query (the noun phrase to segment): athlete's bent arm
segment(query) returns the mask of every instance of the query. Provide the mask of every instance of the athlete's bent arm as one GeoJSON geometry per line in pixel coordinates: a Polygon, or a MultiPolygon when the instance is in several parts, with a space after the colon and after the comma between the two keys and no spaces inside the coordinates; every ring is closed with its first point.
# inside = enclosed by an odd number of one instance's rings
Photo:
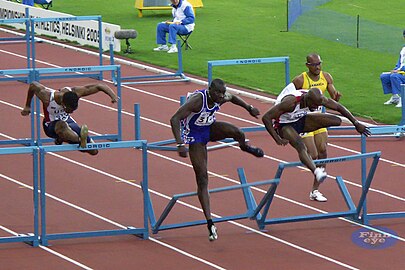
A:
{"type": "Polygon", "coordinates": [[[93,85],[88,85],[76,87],[71,88],[78,96],[78,97],[82,97],[91,95],[101,91],[108,95],[111,99],[111,103],[116,103],[118,100],[118,98],[114,92],[111,88],[104,84],[91,84],[93,85]]]}
{"type": "Polygon", "coordinates": [[[250,114],[252,116],[256,118],[258,118],[258,115],[260,115],[260,111],[252,105],[251,105],[247,103],[242,99],[235,95],[233,95],[228,93],[226,94],[230,96],[229,97],[225,97],[225,101],[227,101],[228,98],[230,102],[234,104],[242,107],[247,110],[250,114]]]}
{"type": "Polygon", "coordinates": [[[339,101],[340,97],[342,96],[340,92],[336,90],[335,86],[334,85],[332,76],[329,73],[325,72],[324,73],[325,79],[326,79],[328,83],[327,86],[327,90],[331,98],[336,101],[339,101]]]}
{"type": "Polygon", "coordinates": [[[358,132],[365,135],[365,136],[369,136],[371,134],[369,129],[364,125],[359,122],[346,107],[330,98],[323,97],[322,101],[322,105],[330,109],[337,111],[352,122],[358,132]]]}
{"type": "Polygon", "coordinates": [[[180,120],[184,119],[194,112],[198,112],[201,110],[202,106],[203,99],[201,94],[197,94],[190,97],[186,102],[186,103],[181,106],[171,118],[170,121],[172,132],[178,147],[177,146],[178,154],[182,157],[186,157],[187,155],[185,147],[181,137],[181,133],[180,120]]]}
{"type": "Polygon", "coordinates": [[[31,110],[31,101],[35,94],[43,103],[49,102],[49,92],[43,85],[38,82],[34,81],[30,85],[28,89],[26,101],[24,109],[21,111],[21,115],[25,116],[30,114],[31,110]]]}
{"type": "Polygon", "coordinates": [[[263,115],[262,120],[268,133],[270,134],[278,145],[286,145],[288,144],[288,140],[281,138],[274,128],[273,125],[273,121],[274,121],[279,118],[282,114],[286,112],[290,112],[294,109],[295,103],[294,104],[295,98],[292,96],[288,96],[284,98],[282,102],[274,106],[267,112],[263,115]]]}
{"type": "Polygon", "coordinates": [[[267,112],[263,115],[262,120],[264,124],[266,129],[271,136],[278,145],[287,145],[283,143],[283,140],[278,134],[275,130],[273,126],[273,120],[276,119],[275,114],[274,107],[267,112]]]}

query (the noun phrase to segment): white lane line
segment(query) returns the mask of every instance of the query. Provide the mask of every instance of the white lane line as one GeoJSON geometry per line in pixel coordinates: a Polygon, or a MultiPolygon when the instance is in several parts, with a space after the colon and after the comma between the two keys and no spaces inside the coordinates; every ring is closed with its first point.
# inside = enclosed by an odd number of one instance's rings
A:
{"type": "MultiPolygon", "coordinates": [[[[370,187],[369,191],[372,191],[389,197],[398,200],[405,201],[405,198],[392,194],[388,192],[373,188],[370,187]]],[[[111,111],[117,111],[117,108],[98,103],[84,98],[81,98],[82,101],[107,109],[111,111]]],[[[140,116],[141,119],[164,127],[171,128],[170,124],[167,124],[145,117],[140,116]]],[[[4,104],[22,111],[23,108],[17,105],[7,102],[0,100],[0,103],[4,104]]],[[[267,155],[264,156],[264,157],[279,163],[287,163],[289,162],[267,155]]],[[[385,159],[380,158],[380,160],[395,165],[405,168],[405,164],[403,164],[385,159]]],[[[335,145],[332,145],[338,148],[347,151],[351,153],[360,154],[360,152],[347,148],[335,145]]],[[[347,184],[357,187],[361,189],[362,185],[344,179],[343,181],[347,184]]],[[[132,117],[136,116],[132,113],[122,110],[122,114],[127,115],[132,117]]],[[[298,168],[309,171],[306,167],[303,167],[298,167],[298,168]]],[[[329,178],[334,179],[336,178],[331,175],[328,175],[329,178]]],[[[234,146],[230,147],[239,148],[234,146]]]]}
{"type": "MultiPolygon", "coordinates": [[[[121,224],[89,210],[79,206],[48,193],[46,193],[46,196],[54,200],[80,211],[92,216],[105,222],[113,225],[123,229],[128,227],[121,224]]],[[[223,270],[225,269],[215,264],[200,257],[194,255],[179,248],[175,247],[151,237],[149,239],[156,243],[172,250],[193,259],[210,266],[214,268],[223,270]]],[[[87,267],[72,259],[47,247],[41,245],[40,247],[49,252],[68,261],[84,268],[85,269],[92,269],[87,267]]],[[[82,166],[84,167],[109,177],[120,181],[129,184],[131,182],[103,171],[94,168],[89,166],[82,166]]],[[[6,180],[28,189],[33,190],[33,187],[26,184],[17,180],[0,173],[0,177],[6,180]]],[[[52,153],[48,153],[56,157],[61,158],[76,165],[83,165],[78,162],[71,160],[59,155],[52,153]]],[[[17,236],[17,233],[5,227],[0,225],[0,229],[17,236]]],[[[135,186],[141,190],[141,186],[136,184],[132,184],[135,186]]],[[[165,199],[170,199],[170,197],[166,196],[165,199]]]]}
{"type": "MultiPolygon", "coordinates": [[[[245,229],[266,237],[299,250],[318,257],[333,263],[340,265],[349,269],[358,269],[354,267],[341,262],[329,257],[300,246],[282,239],[266,234],[255,229],[233,221],[230,221],[230,223],[245,229]]],[[[53,153],[49,153],[66,161],[104,175],[109,177],[123,182],[141,189],[140,185],[133,183],[119,177],[95,168],[70,159],[53,153]]],[[[151,151],[147,151],[150,153],[164,158],[186,166],[191,168],[191,165],[169,158],[163,155],[157,154],[151,151]]],[[[179,203],[185,206],[196,210],[202,213],[201,209],[190,204],[179,201],[179,203]]],[[[171,197],[150,189],[149,191],[154,194],[169,200],[171,199],[171,197]]],[[[222,178],[230,180],[233,182],[237,183],[237,181],[226,177],[224,177],[212,172],[208,172],[222,178]]],[[[318,209],[310,207],[312,209],[316,211],[317,209],[319,212],[328,213],[318,209]]],[[[213,212],[213,216],[218,217],[222,217],[214,213],[213,212]]],[[[362,225],[352,222],[353,224],[361,226],[362,225]]],[[[257,189],[264,193],[266,191],[257,189]]],[[[404,241],[405,239],[398,239],[404,241]]],[[[368,227],[367,225],[362,227],[368,227]]],[[[300,204],[304,206],[306,205],[300,204]]],[[[341,219],[345,221],[345,219],[341,219]]],[[[281,196],[278,197],[282,198],[281,196]]]]}
{"type": "MultiPolygon", "coordinates": [[[[405,201],[405,198],[403,198],[387,192],[372,188],[369,190],[389,197],[395,199],[403,201],[405,201]]],[[[84,99],[81,99],[84,101],[100,107],[105,108],[112,111],[117,111],[117,109],[113,107],[107,106],[99,103],[84,99]]],[[[145,117],[141,117],[141,119],[151,122],[155,124],[170,128],[170,125],[162,123],[158,121],[150,119],[145,117]]],[[[285,163],[288,162],[277,158],[266,155],[264,157],[279,163],[285,163]]],[[[2,103],[17,109],[22,110],[22,107],[6,102],[0,100],[0,103],[2,103]]],[[[361,184],[359,184],[346,180],[344,180],[344,182],[353,186],[360,188],[362,188],[361,184]]],[[[347,148],[341,147],[339,147],[340,149],[349,151],[350,152],[359,154],[359,152],[347,148]]],[[[124,111],[123,110],[123,114],[128,115],[134,117],[134,115],[135,114],[124,111]]],[[[308,170],[306,167],[300,167],[301,169],[308,170]]],[[[334,179],[334,176],[329,175],[327,176],[333,179],[334,179]]],[[[230,146],[236,148],[238,148],[235,146],[230,146]]],[[[297,202],[295,202],[299,204],[301,203],[297,202]]],[[[396,163],[399,164],[401,163],[396,163]]]]}
{"type": "MultiPolygon", "coordinates": [[[[276,241],[312,255],[345,267],[349,269],[358,269],[344,263],[318,253],[308,249],[279,238],[265,234],[255,229],[233,221],[230,223],[259,234],[260,235],[270,238],[276,241]]],[[[95,168],[82,163],[60,155],[53,153],[48,153],[54,156],[62,159],[66,161],[98,173],[113,179],[118,180],[129,185],[134,186],[141,189],[141,186],[104,171],[95,168]]],[[[11,181],[15,183],[26,187],[32,189],[32,187],[6,176],[0,173],[0,176],[7,180],[11,181]]],[[[159,192],[149,189],[150,193],[157,195],[165,199],[169,200],[172,198],[159,192]]],[[[58,198],[57,200],[74,208],[80,211],[83,211],[83,208],[73,205],[75,204],[70,203],[58,198]]],[[[181,201],[177,201],[181,204],[192,209],[202,212],[200,208],[181,201]]],[[[94,213],[86,209],[85,213],[89,214],[97,218],[100,218],[100,215],[94,213]]],[[[171,158],[148,151],[149,153],[164,157],[165,159],[172,160],[171,158]]],[[[103,220],[112,224],[116,225],[115,223],[106,218],[102,218],[103,220]]],[[[216,217],[222,217],[214,213],[212,215],[216,217]]],[[[191,165],[184,163],[182,164],[190,167],[191,165]]],[[[232,179],[235,183],[237,181],[232,179]]],[[[57,197],[51,196],[55,199],[57,197]]],[[[48,192],[46,196],[49,196],[48,192]]],[[[183,163],[181,162],[176,162],[177,163],[183,163]]],[[[120,227],[124,225],[119,225],[120,227]]]]}
{"type": "MultiPolygon", "coordinates": [[[[136,68],[154,73],[163,74],[172,74],[172,72],[142,64],[126,60],[119,57],[115,55],[114,58],[115,64],[121,63],[127,65],[127,66],[136,68]]],[[[94,56],[98,58],[99,57],[99,53],[82,48],[76,47],[58,42],[57,41],[49,40],[41,38],[35,38],[40,41],[60,47],[69,49],[75,51],[82,52],[86,54],[94,56]]],[[[274,103],[275,99],[269,97],[265,97],[262,95],[252,93],[237,89],[229,87],[226,88],[236,94],[255,99],[267,102],[274,103]]],[[[201,85],[207,86],[209,82],[191,77],[189,77],[191,82],[201,85]]],[[[13,31],[9,29],[2,28],[0,27],[1,31],[14,34],[20,36],[25,36],[18,32],[13,31]]],[[[110,55],[102,55],[102,57],[110,63],[110,55]]],[[[21,56],[25,59],[27,57],[21,56]]]]}
{"type": "Polygon", "coordinates": [[[226,270],[226,269],[215,264],[205,260],[199,257],[192,255],[189,253],[185,252],[185,251],[170,245],[164,242],[160,241],[157,240],[157,239],[150,237],[149,239],[154,242],[171,249],[176,252],[180,253],[189,257],[195,260],[199,261],[212,267],[221,270],[226,270]]]}
{"type": "MultiPolygon", "coordinates": [[[[405,201],[405,198],[400,197],[389,193],[384,191],[379,190],[372,188],[369,190],[398,200],[405,201]]],[[[91,101],[83,99],[83,101],[91,103],[91,104],[105,108],[109,110],[114,110],[116,111],[117,109],[112,107],[101,104],[91,101]]],[[[145,117],[140,117],[144,120],[163,126],[170,128],[170,125],[165,124],[145,117]]],[[[277,195],[275,196],[286,200],[295,204],[305,207],[311,207],[296,201],[277,195]]],[[[279,163],[286,163],[286,161],[279,159],[266,155],[264,157],[279,163]]],[[[343,181],[346,183],[354,186],[356,187],[361,188],[363,187],[359,184],[346,180],[343,181]]],[[[13,107],[14,108],[21,110],[22,108],[13,104],[8,103],[0,100],[0,103],[3,103],[13,107]]],[[[132,113],[124,112],[122,113],[130,116],[134,116],[134,114],[132,113]]],[[[312,210],[318,211],[322,211],[322,210],[314,208],[312,210]]],[[[308,169],[304,167],[300,167],[301,169],[308,170],[308,169]]],[[[358,153],[360,153],[353,150],[351,150],[351,152],[358,153]]],[[[330,178],[334,179],[334,177],[330,175],[329,176],[330,178]]],[[[224,179],[222,176],[218,175],[219,178],[223,178],[224,179]]],[[[239,183],[240,182],[234,181],[235,183],[239,183]]],[[[230,146],[236,148],[238,148],[235,146],[230,146]]],[[[231,180],[227,179],[225,180],[229,181],[231,180]]],[[[215,175],[217,174],[212,173],[215,175]]],[[[255,186],[254,189],[256,189],[255,186]]]]}
{"type": "Polygon", "coordinates": [[[48,247],[40,245],[39,247],[44,250],[56,256],[80,267],[87,270],[93,270],[93,268],[91,268],[73,259],[58,252],[48,247]]]}
{"type": "MultiPolygon", "coordinates": [[[[340,265],[350,269],[357,269],[353,267],[342,262],[337,261],[334,259],[323,255],[300,246],[294,244],[279,238],[274,237],[270,237],[255,229],[246,226],[236,222],[231,223],[237,225],[246,229],[247,228],[253,232],[260,232],[260,235],[265,235],[270,238],[284,244],[288,244],[290,246],[295,248],[299,247],[298,249],[309,254],[320,257],[321,258],[340,265]]],[[[84,167],[91,170],[123,182],[141,189],[141,186],[103,171],[81,163],[53,153],[49,153],[51,154],[79,166],[84,167]]],[[[163,158],[175,161],[177,163],[181,163],[186,166],[191,167],[189,164],[177,161],[162,155],[151,152],[153,151],[148,151],[152,154],[163,157],[163,158]]],[[[157,195],[169,200],[172,198],[159,192],[154,191],[150,189],[150,192],[157,195]]],[[[202,210],[192,205],[179,201],[179,203],[190,208],[197,210],[201,212],[202,210]]],[[[225,177],[215,174],[217,176],[226,179],[230,178],[225,177]]],[[[220,217],[220,216],[214,213],[213,216],[220,217]]],[[[238,181],[231,179],[234,183],[238,181]]],[[[261,192],[266,193],[262,189],[261,192]]],[[[215,173],[209,172],[213,175],[215,173]]]]}
{"type": "MultiPolygon", "coordinates": [[[[277,237],[272,236],[250,227],[244,225],[237,222],[231,221],[230,223],[237,226],[250,231],[266,237],[301,251],[320,258],[353,270],[357,268],[351,266],[327,256],[318,253],[308,249],[287,241],[277,237]]],[[[79,162],[57,154],[53,153],[47,153],[62,159],[66,161],[85,168],[103,175],[113,179],[121,181],[129,185],[137,187],[141,190],[141,186],[109,173],[84,164],[79,162]]],[[[101,218],[102,220],[117,226],[122,228],[126,228],[126,227],[101,216],[91,211],[75,205],[71,203],[52,195],[46,192],[46,196],[47,196],[69,206],[86,213],[97,218],[101,218]]],[[[32,190],[32,187],[12,178],[2,174],[0,174],[0,177],[17,184],[23,186],[32,190]]],[[[169,200],[172,198],[159,192],[149,189],[150,193],[154,194],[169,200]]],[[[199,208],[184,202],[180,201],[178,202],[185,206],[198,211],[201,212],[203,211],[199,208]]],[[[187,252],[183,251],[184,252],[180,253],[192,258],[197,257],[193,255],[189,256],[187,252]]],[[[199,261],[204,262],[209,262],[201,258],[200,257],[199,261]]],[[[222,217],[214,213],[212,215],[215,217],[222,217]]],[[[160,240],[154,239],[154,242],[161,242],[160,240]]],[[[166,243],[165,242],[164,246],[172,246],[166,243]]],[[[212,266],[215,264],[211,263],[208,265],[212,266]]],[[[174,247],[177,251],[179,249],[174,247]]],[[[222,269],[221,267],[216,269],[222,269]]]]}
{"type": "MultiPolygon", "coordinates": [[[[71,258],[66,256],[47,247],[40,245],[38,247],[58,257],[86,270],[93,270],[93,268],[91,268],[71,258]]],[[[16,236],[20,235],[18,233],[7,228],[1,225],[0,224],[0,229],[5,231],[12,235],[16,236]]],[[[8,177],[2,174],[0,174],[0,177],[2,177],[8,180],[8,177]]],[[[27,188],[31,188],[31,189],[33,188],[29,187],[27,188]]],[[[21,183],[24,185],[26,184],[21,183]]]]}
{"type": "MultiPolygon", "coordinates": [[[[311,206],[291,199],[280,195],[274,194],[275,197],[297,205],[314,211],[317,212],[326,214],[327,212],[317,208],[311,206]]],[[[193,167],[189,164],[157,153],[150,151],[147,152],[149,153],[162,158],[187,167],[191,168],[193,167]]],[[[240,182],[234,179],[209,171],[208,172],[209,174],[222,179],[236,184],[240,184],[240,182]]],[[[372,227],[365,225],[360,224],[351,220],[343,218],[337,218],[339,219],[357,226],[380,232],[380,231],[372,227]]],[[[398,236],[387,233],[389,236],[405,242],[405,238],[402,238],[398,236]]],[[[257,187],[251,187],[252,189],[262,193],[265,194],[267,191],[259,188],[257,187]]],[[[201,208],[198,210],[202,212],[201,208]]]]}
{"type": "MultiPolygon", "coordinates": [[[[252,123],[257,124],[257,123],[252,122],[252,123]]],[[[176,102],[177,102],[177,101],[176,100],[176,102]]]]}
{"type": "MultiPolygon", "coordinates": [[[[157,94],[156,94],[137,88],[126,85],[122,85],[122,87],[130,90],[138,92],[155,97],[177,103],[179,103],[179,100],[177,100],[157,94]]],[[[231,118],[251,124],[259,126],[263,126],[262,124],[246,119],[219,112],[216,112],[220,115],[231,118]]],[[[360,152],[347,148],[343,147],[333,144],[327,144],[330,146],[350,152],[358,153],[360,152]]],[[[3,50],[0,49],[0,53],[1,52],[15,56],[21,58],[25,60],[26,56],[3,50]]],[[[405,167],[405,164],[403,164],[393,161],[381,158],[380,159],[381,161],[389,163],[398,166],[405,167]]],[[[61,68],[63,67],[40,60],[36,60],[37,62],[57,68],[61,68]]],[[[88,101],[96,105],[110,109],[114,109],[114,108],[100,104],[94,102],[88,101]]],[[[107,83],[113,84],[113,82],[105,79],[103,81],[107,83]]],[[[91,54],[96,55],[95,53],[90,51],[85,51],[91,54]]],[[[160,123],[165,126],[171,126],[167,124],[160,123]]],[[[157,124],[161,122],[156,121],[157,124]]],[[[62,43],[61,46],[65,46],[62,43]]],[[[267,98],[266,96],[262,98],[267,98]]],[[[372,125],[368,124],[371,126],[376,126],[372,125]]],[[[272,100],[274,99],[270,99],[270,101],[272,100]]],[[[53,43],[55,42],[50,42],[53,43]]],[[[80,99],[83,100],[85,99],[80,99]]]]}

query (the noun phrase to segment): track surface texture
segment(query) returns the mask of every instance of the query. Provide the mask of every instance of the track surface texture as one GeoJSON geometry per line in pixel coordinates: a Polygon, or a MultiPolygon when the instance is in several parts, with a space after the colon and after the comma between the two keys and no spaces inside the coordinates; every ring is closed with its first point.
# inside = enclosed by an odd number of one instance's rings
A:
{"type": "MultiPolygon", "coordinates": [[[[0,244],[0,269],[59,269],[310,269],[403,269],[405,262],[405,219],[381,219],[372,221],[371,225],[395,231],[398,236],[395,244],[387,248],[377,249],[361,247],[352,240],[352,234],[363,227],[346,219],[337,218],[323,220],[270,225],[261,232],[254,221],[248,219],[218,223],[219,239],[209,243],[206,225],[162,231],[145,240],[132,236],[122,236],[49,241],[49,246],[32,247],[23,243],[0,244]]],[[[47,221],[49,233],[118,229],[128,226],[142,226],[142,204],[140,155],[132,150],[103,150],[95,157],[77,151],[46,155],[47,203],[47,221]]],[[[320,189],[329,198],[327,203],[311,202],[308,196],[313,180],[312,175],[303,168],[286,169],[270,209],[270,217],[284,217],[347,210],[346,205],[334,180],[336,176],[342,176],[354,201],[358,201],[361,191],[360,161],[330,164],[327,169],[329,176],[320,189]]],[[[151,142],[173,138],[168,120],[178,107],[180,96],[205,86],[191,82],[122,86],[123,124],[123,140],[134,140],[134,126],[133,103],[141,103],[141,137],[151,142]]],[[[237,167],[244,167],[248,183],[274,178],[279,163],[297,161],[298,156],[291,146],[278,146],[266,132],[248,132],[247,137],[252,144],[263,148],[266,157],[259,159],[241,151],[235,146],[209,152],[209,189],[233,185],[238,182],[237,167]]],[[[0,160],[0,236],[4,237],[32,231],[32,158],[28,155],[1,155],[0,160]]],[[[369,213],[404,211],[405,192],[404,185],[405,159],[405,145],[403,140],[392,138],[372,138],[367,141],[367,151],[381,151],[382,155],[367,199],[369,213]]],[[[155,213],[159,216],[173,194],[196,191],[194,175],[189,159],[182,159],[175,152],[149,151],[149,187],[155,213]]],[[[20,82],[1,82],[0,87],[0,139],[5,140],[29,137],[30,121],[19,114],[25,102],[28,85],[20,82]]],[[[80,100],[79,109],[72,115],[79,124],[87,123],[91,135],[115,132],[116,123],[116,107],[105,94],[99,93],[80,100]]],[[[92,55],[40,42],[37,47],[37,67],[60,67],[97,65],[99,59],[92,55]]],[[[244,213],[246,207],[240,190],[211,194],[211,209],[215,217],[244,213]]],[[[0,44],[0,61],[3,69],[26,69],[25,44],[0,44]]],[[[171,223],[204,219],[196,196],[183,200],[175,206],[166,221],[171,223]]],[[[230,122],[240,127],[261,125],[261,121],[252,117],[240,107],[225,103],[216,119],[230,122]]],[[[359,139],[330,138],[327,156],[336,157],[360,153],[359,139]]],[[[91,78],[40,81],[52,89],[98,82],[91,78]]],[[[271,103],[247,97],[242,97],[263,113],[271,107],[271,103]]],[[[138,68],[122,65],[122,76],[153,74],[138,68]]],[[[252,190],[257,202],[261,199],[268,187],[262,186],[252,190]]],[[[104,82],[116,90],[108,74],[104,82]]]]}

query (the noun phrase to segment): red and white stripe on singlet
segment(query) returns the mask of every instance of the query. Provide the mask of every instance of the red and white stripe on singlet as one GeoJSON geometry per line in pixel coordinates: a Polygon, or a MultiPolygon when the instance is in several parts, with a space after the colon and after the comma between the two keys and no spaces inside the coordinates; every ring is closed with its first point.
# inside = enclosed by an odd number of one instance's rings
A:
{"type": "Polygon", "coordinates": [[[65,112],[63,106],[60,105],[56,103],[54,95],[56,91],[52,90],[50,98],[50,102],[48,103],[43,103],[43,107],[45,122],[50,122],[59,120],[66,121],[68,120],[69,116],[69,114],[65,112]]]}
{"type": "Polygon", "coordinates": [[[305,107],[306,108],[300,108],[300,102],[303,95],[304,94],[308,92],[308,90],[303,90],[305,89],[296,90],[294,86],[288,85],[280,94],[277,98],[276,104],[280,103],[285,96],[291,95],[295,96],[296,100],[295,102],[296,106],[292,112],[286,112],[281,115],[280,116],[277,120],[276,123],[292,123],[297,121],[301,118],[308,114],[310,112],[309,108],[305,107]]]}

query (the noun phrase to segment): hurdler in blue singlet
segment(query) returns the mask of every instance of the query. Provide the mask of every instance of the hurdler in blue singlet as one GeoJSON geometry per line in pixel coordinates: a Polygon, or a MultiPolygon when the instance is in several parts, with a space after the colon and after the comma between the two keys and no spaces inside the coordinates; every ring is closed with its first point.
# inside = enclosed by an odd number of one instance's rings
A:
{"type": "Polygon", "coordinates": [[[220,104],[215,103],[213,107],[209,109],[208,102],[208,89],[204,89],[202,90],[197,90],[187,97],[189,98],[194,95],[202,95],[203,100],[202,107],[200,111],[196,113],[192,113],[186,118],[182,120],[182,124],[183,128],[182,133],[182,137],[184,142],[189,144],[200,143],[207,144],[210,140],[210,127],[216,120],[215,116],[215,112],[220,109],[220,104]]]}

